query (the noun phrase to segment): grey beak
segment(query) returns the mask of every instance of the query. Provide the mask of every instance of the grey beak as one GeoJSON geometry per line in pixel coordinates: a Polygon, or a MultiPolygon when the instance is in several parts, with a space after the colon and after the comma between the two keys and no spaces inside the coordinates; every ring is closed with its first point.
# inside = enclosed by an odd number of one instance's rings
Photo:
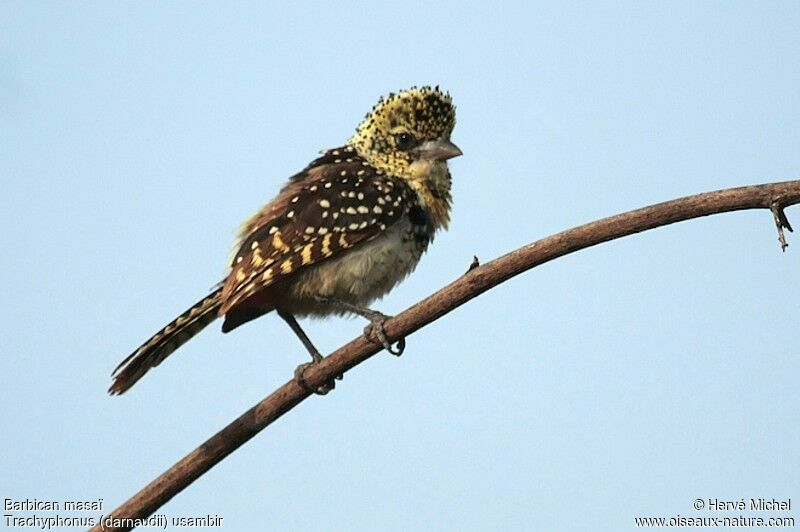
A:
{"type": "Polygon", "coordinates": [[[414,150],[419,158],[440,161],[444,161],[462,155],[462,151],[448,139],[438,139],[424,142],[414,150]]]}

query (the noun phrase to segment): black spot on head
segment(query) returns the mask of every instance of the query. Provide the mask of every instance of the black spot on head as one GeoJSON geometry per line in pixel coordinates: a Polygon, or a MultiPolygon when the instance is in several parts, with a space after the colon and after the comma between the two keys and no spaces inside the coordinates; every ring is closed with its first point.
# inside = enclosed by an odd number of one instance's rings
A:
{"type": "Polygon", "coordinates": [[[428,94],[425,98],[427,104],[432,107],[438,107],[440,103],[440,99],[438,95],[434,93],[435,94],[428,94]]]}

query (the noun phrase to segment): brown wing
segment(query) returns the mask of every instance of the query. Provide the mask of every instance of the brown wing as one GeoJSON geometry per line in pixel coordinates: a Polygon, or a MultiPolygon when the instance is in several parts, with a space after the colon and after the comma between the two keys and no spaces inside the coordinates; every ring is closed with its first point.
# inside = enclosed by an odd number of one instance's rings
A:
{"type": "Polygon", "coordinates": [[[374,238],[395,222],[412,206],[414,193],[404,182],[389,177],[373,168],[345,148],[329,151],[292,179],[279,195],[245,225],[239,250],[234,256],[231,271],[223,287],[221,316],[254,295],[263,296],[266,290],[313,264],[336,256],[342,251],[374,238]]]}

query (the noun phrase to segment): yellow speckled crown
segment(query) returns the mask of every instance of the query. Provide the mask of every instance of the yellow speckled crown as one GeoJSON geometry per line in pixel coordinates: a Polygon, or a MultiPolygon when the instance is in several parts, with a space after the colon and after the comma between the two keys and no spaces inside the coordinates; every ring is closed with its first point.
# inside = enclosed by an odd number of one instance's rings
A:
{"type": "Polygon", "coordinates": [[[397,93],[391,93],[379,101],[356,129],[356,133],[349,142],[359,154],[377,167],[391,173],[402,175],[407,167],[411,159],[410,153],[397,149],[394,139],[397,134],[407,132],[419,141],[434,140],[440,138],[449,138],[455,125],[455,107],[452,103],[450,95],[436,87],[425,86],[421,88],[416,87],[397,93]]]}

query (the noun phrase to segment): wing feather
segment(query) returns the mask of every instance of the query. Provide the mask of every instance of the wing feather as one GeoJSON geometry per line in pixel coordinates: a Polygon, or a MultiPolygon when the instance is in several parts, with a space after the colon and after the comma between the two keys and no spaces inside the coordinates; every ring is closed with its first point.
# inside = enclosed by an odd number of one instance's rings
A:
{"type": "Polygon", "coordinates": [[[223,315],[257,293],[262,294],[271,287],[310,266],[336,256],[342,252],[378,236],[407,212],[413,204],[413,191],[401,180],[392,178],[373,168],[345,148],[328,151],[303,171],[292,178],[277,197],[267,205],[243,227],[238,251],[233,258],[230,273],[223,287],[221,308],[218,314],[223,315]]]}

